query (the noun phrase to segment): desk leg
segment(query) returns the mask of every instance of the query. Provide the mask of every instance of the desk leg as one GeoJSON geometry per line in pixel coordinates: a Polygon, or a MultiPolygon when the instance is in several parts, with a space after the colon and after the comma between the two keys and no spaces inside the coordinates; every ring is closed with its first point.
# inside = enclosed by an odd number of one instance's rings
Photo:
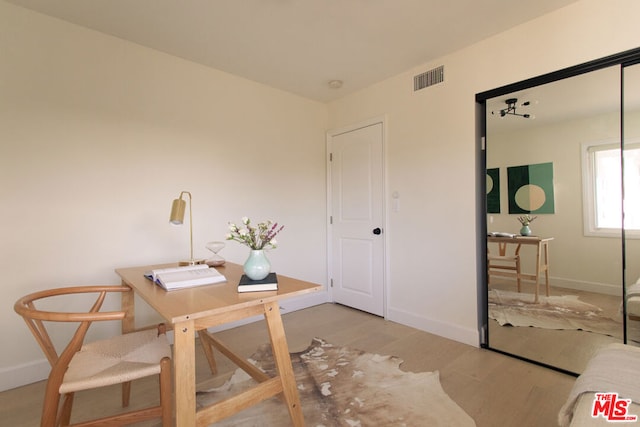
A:
{"type": "Polygon", "coordinates": [[[291,362],[278,303],[276,301],[265,304],[265,316],[271,342],[274,359],[282,384],[284,397],[287,404],[287,408],[294,426],[304,426],[304,419],[297,389],[296,381],[291,362]]]}
{"type": "Polygon", "coordinates": [[[549,271],[549,242],[545,241],[544,243],[543,241],[544,249],[544,264],[545,278],[546,292],[546,296],[550,296],[550,292],[549,271]]]}
{"type": "Polygon", "coordinates": [[[187,321],[176,323],[174,329],[174,376],[175,398],[176,422],[176,427],[193,427],[196,425],[195,354],[195,330],[193,321],[187,321]]]}
{"type": "MultiPolygon", "coordinates": [[[[127,292],[121,292],[121,310],[126,313],[121,322],[121,333],[124,334],[136,331],[135,330],[135,294],[132,288],[127,292]]],[[[130,398],[131,386],[131,382],[122,383],[122,399],[123,407],[128,405],[130,398]]],[[[122,282],[122,286],[128,286],[123,280],[122,282]]]]}
{"type": "Polygon", "coordinates": [[[212,344],[209,337],[208,333],[206,329],[198,331],[198,335],[200,339],[201,346],[209,364],[210,370],[213,375],[217,374],[217,365],[215,360],[215,356],[213,352],[212,344]]]}
{"type": "Polygon", "coordinates": [[[535,283],[535,298],[534,302],[537,303],[539,302],[539,281],[541,270],[541,259],[542,243],[539,243],[537,246],[536,264],[535,283]]]}
{"type": "MultiPolygon", "coordinates": [[[[121,310],[125,312],[125,316],[122,320],[121,327],[122,334],[131,332],[135,330],[135,294],[133,290],[127,292],[121,292],[121,310]]],[[[122,285],[124,286],[128,286],[123,280],[122,285]]]]}

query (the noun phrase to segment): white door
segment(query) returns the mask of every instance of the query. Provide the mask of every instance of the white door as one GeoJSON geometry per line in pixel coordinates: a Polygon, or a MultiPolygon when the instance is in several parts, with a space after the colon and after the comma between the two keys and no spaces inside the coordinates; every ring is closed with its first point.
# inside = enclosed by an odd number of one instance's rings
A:
{"type": "Polygon", "coordinates": [[[330,283],[333,301],[384,317],[384,223],[383,134],[383,122],[373,122],[365,126],[328,134],[330,195],[330,283]]]}

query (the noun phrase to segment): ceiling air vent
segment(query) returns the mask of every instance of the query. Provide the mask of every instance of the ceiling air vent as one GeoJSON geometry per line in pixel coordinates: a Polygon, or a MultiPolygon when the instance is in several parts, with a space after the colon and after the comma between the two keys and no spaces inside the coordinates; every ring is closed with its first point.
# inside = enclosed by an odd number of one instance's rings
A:
{"type": "Polygon", "coordinates": [[[414,92],[436,84],[440,83],[444,81],[444,66],[441,66],[415,76],[414,79],[414,92]]]}

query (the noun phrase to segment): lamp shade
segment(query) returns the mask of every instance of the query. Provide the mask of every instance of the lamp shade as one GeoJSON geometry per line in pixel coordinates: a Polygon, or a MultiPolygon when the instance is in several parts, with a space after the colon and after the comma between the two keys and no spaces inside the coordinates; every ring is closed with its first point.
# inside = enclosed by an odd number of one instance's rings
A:
{"type": "Polygon", "coordinates": [[[170,217],[170,222],[175,225],[179,225],[183,224],[184,220],[184,216],[186,207],[186,202],[181,198],[173,200],[171,212],[170,217]]]}

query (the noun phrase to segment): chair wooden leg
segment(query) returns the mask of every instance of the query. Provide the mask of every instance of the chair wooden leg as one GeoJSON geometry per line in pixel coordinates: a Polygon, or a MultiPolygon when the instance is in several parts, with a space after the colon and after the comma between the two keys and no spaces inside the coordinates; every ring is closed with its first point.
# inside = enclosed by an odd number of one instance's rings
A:
{"type": "MultiPolygon", "coordinates": [[[[61,396],[58,392],[51,384],[48,380],[47,384],[41,414],[41,427],[55,427],[59,421],[60,400],[61,396]]],[[[64,408],[67,405],[63,405],[64,408]]]]}
{"type": "Polygon", "coordinates": [[[122,383],[122,407],[128,407],[130,402],[131,388],[131,383],[130,381],[128,382],[122,383]]]}
{"type": "Polygon", "coordinates": [[[71,413],[73,405],[74,397],[74,393],[69,393],[64,396],[63,403],[60,411],[58,425],[65,426],[70,424],[71,413]]]}
{"type": "Polygon", "coordinates": [[[171,358],[165,357],[160,361],[161,371],[159,379],[160,381],[160,404],[162,408],[162,427],[171,427],[173,424],[172,413],[173,415],[172,406],[172,385],[171,381],[172,377],[171,366],[171,358]]]}

